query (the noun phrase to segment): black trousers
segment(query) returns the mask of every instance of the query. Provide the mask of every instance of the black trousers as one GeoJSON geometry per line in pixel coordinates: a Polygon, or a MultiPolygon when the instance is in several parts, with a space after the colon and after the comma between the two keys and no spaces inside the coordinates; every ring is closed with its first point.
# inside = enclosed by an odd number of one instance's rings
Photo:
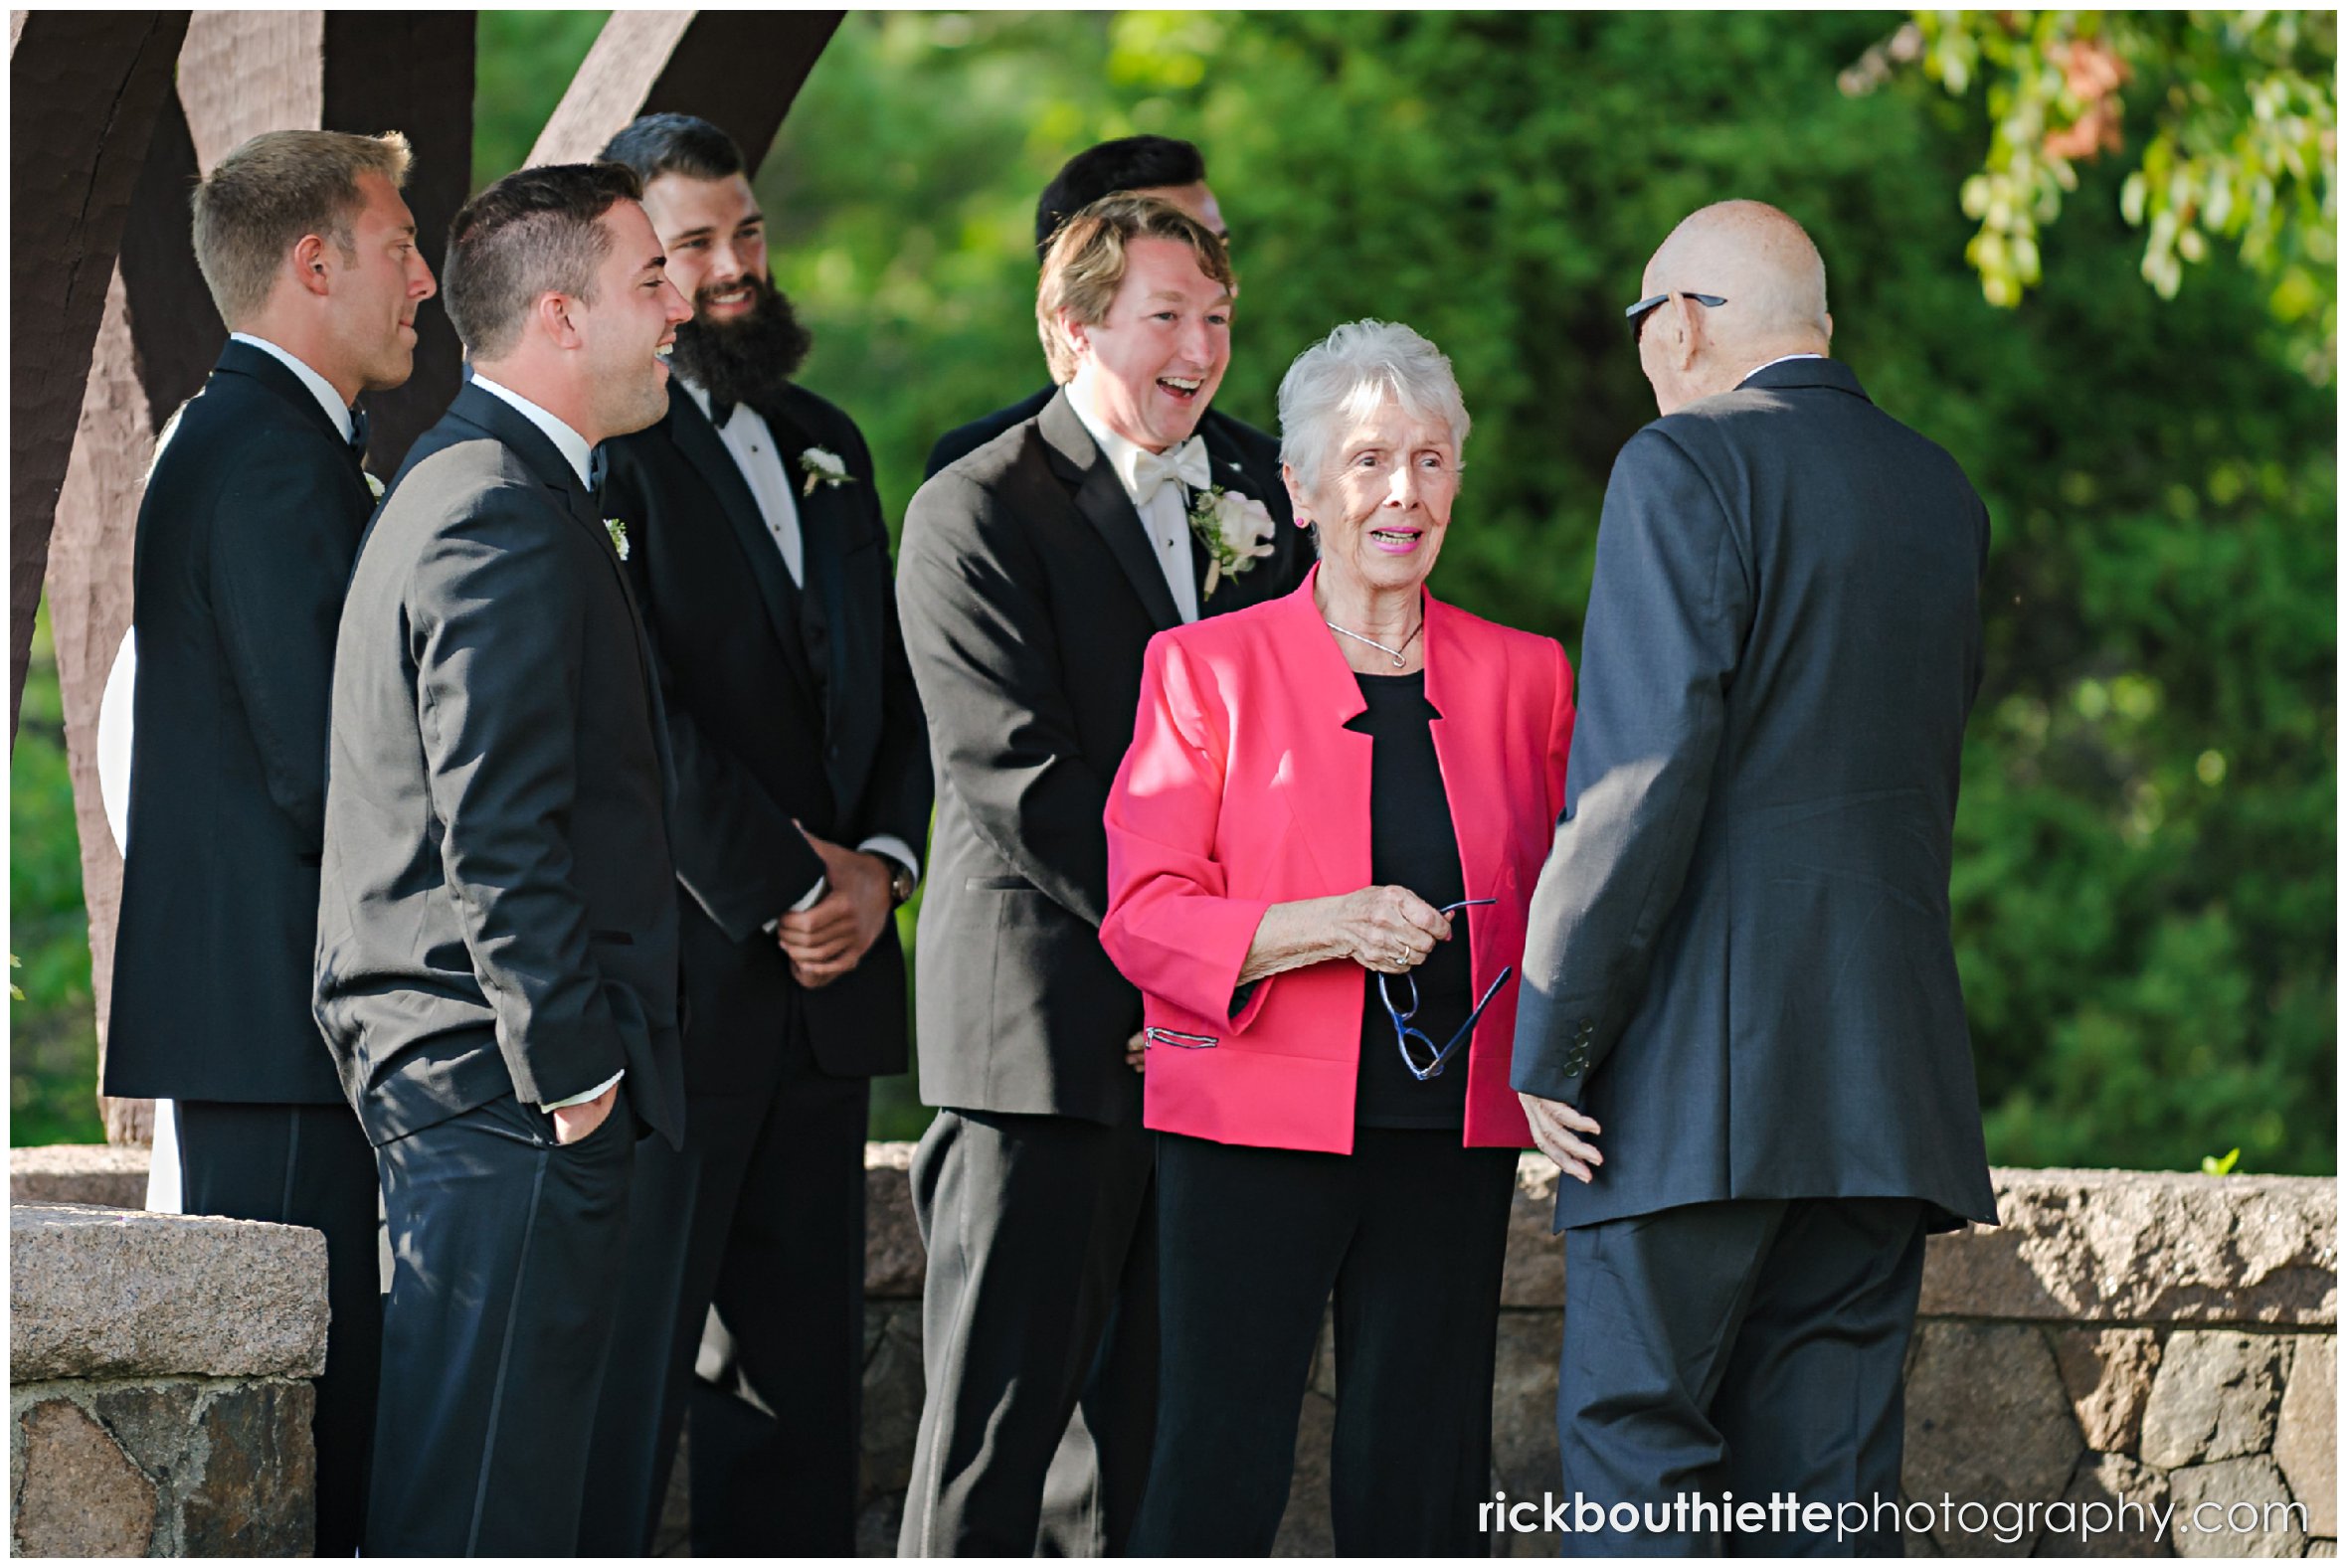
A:
{"type": "Polygon", "coordinates": [[[1353,1155],[1241,1146],[1165,1133],[1160,1151],[1163,1333],[1160,1414],[1153,1467],[1133,1550],[1140,1556],[1268,1556],[1288,1499],[1301,1409],[1325,1309],[1334,1294],[1337,1407],[1331,1471],[1334,1541],[1339,1555],[1479,1556],[1490,1552],[1476,1510],[1490,1495],[1491,1412],[1498,1309],[1516,1151],[1461,1147],[1457,1131],[1360,1129],[1353,1155]]]}
{"type": "Polygon", "coordinates": [[[249,1104],[177,1100],[175,1108],[183,1212],[316,1228],[327,1238],[329,1321],[325,1374],[317,1380],[313,1432],[317,1474],[315,1550],[319,1556],[351,1556],[362,1539],[379,1377],[383,1308],[378,1239],[379,1185],[374,1153],[357,1119],[346,1105],[249,1104]]]}
{"type": "Polygon", "coordinates": [[[651,1545],[688,1401],[695,1414],[691,1450],[691,1540],[695,1556],[853,1555],[860,1458],[865,1183],[863,1153],[869,1114],[869,1079],[824,1076],[802,1043],[777,1054],[769,1082],[739,1094],[691,1098],[683,1152],[651,1139],[638,1150],[619,1321],[598,1415],[581,1548],[589,1554],[639,1555],[651,1545]],[[733,1339],[735,1365],[771,1416],[722,1392],[697,1386],[693,1365],[712,1304],[733,1339]]]}
{"type": "Polygon", "coordinates": [[[912,1169],[913,1201],[929,1256],[922,1316],[927,1387],[900,1539],[902,1556],[1123,1555],[1146,1482],[1157,1393],[1158,1295],[1153,1136],[1137,1125],[1105,1126],[1071,1118],[941,1111],[920,1144],[912,1169]],[[1093,1464],[1080,1464],[1086,1436],[1093,1464]]]}
{"type": "Polygon", "coordinates": [[[1641,1508],[1641,1529],[1567,1534],[1566,1555],[1898,1555],[1897,1529],[1838,1542],[1832,1532],[1737,1533],[1675,1506],[1679,1494],[1760,1500],[1788,1491],[1805,1503],[1896,1498],[1903,1443],[1902,1364],[1917,1309],[1926,1208],[1911,1199],[1800,1199],[1697,1204],[1565,1231],[1565,1322],[1557,1405],[1564,1486],[1608,1508],[1626,1502],[1641,1508]]]}
{"type": "Polygon", "coordinates": [[[634,1127],[624,1088],[610,1117],[583,1140],[556,1146],[551,1117],[508,1096],[379,1147],[395,1272],[384,1320],[384,1359],[365,1556],[569,1556],[576,1548],[586,1482],[588,1445],[616,1309],[635,1149],[634,1127]]]}

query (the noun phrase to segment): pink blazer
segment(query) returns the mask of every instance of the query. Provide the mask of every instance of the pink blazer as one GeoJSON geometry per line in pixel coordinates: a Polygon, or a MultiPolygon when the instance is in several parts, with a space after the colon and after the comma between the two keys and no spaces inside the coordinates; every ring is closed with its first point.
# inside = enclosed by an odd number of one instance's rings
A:
{"type": "MultiPolygon", "coordinates": [[[[1342,726],[1366,708],[1354,675],[1314,604],[1318,569],[1289,597],[1160,633],[1148,646],[1136,731],[1105,807],[1110,897],[1101,940],[1117,967],[1144,992],[1148,1041],[1144,1118],[1148,1127],[1232,1143],[1351,1153],[1361,1030],[1362,968],[1349,960],[1331,960],[1263,979],[1235,1018],[1227,1010],[1244,956],[1269,904],[1352,892],[1371,882],[1371,739],[1342,726]]],[[[1555,640],[1485,621],[1427,596],[1423,637],[1432,736],[1452,813],[1468,897],[1499,901],[1470,911],[1472,986],[1479,997],[1505,964],[1521,966],[1529,905],[1561,809],[1573,713],[1570,666],[1555,640]]],[[[1508,1080],[1520,980],[1512,976],[1484,1012],[1464,1056],[1468,1079],[1465,1144],[1524,1147],[1532,1139],[1508,1080]]]]}

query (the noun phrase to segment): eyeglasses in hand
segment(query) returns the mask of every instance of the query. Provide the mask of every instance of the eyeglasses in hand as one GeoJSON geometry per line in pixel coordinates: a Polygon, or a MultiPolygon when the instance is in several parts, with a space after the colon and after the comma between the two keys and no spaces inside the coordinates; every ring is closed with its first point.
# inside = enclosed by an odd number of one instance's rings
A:
{"type": "MultiPolygon", "coordinates": [[[[1507,965],[1500,972],[1453,1037],[1438,1049],[1428,1035],[1409,1024],[1421,1004],[1413,973],[1401,976],[1408,987],[1408,1007],[1397,1009],[1388,987],[1389,975],[1378,972],[1379,996],[1393,1023],[1403,1063],[1412,1076],[1422,1083],[1440,1075],[1459,1046],[1470,1038],[1480,1016],[1499,989],[1513,974],[1513,965],[1507,965]],[[1412,1049],[1412,1040],[1419,1042],[1429,1060],[1422,1067],[1412,1049]]],[[[1448,915],[1468,907],[1497,903],[1495,898],[1466,900],[1442,907],[1437,914],[1448,915]]]]}

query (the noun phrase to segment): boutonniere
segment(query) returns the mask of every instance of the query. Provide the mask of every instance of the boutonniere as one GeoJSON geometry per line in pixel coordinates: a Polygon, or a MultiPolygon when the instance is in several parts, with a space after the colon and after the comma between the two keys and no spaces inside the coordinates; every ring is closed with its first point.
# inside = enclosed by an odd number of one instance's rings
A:
{"type": "Polygon", "coordinates": [[[373,473],[369,471],[362,470],[362,475],[375,499],[381,500],[386,492],[386,487],[383,481],[373,473]]]}
{"type": "Polygon", "coordinates": [[[800,454],[799,463],[806,475],[802,496],[811,496],[818,484],[834,487],[854,482],[842,458],[827,449],[810,446],[800,454]]]}
{"type": "Polygon", "coordinates": [[[1202,595],[1210,598],[1225,572],[1234,577],[1251,569],[1255,561],[1273,554],[1276,523],[1260,500],[1216,485],[1194,494],[1189,511],[1189,525],[1211,558],[1202,595]]]}
{"type": "Polygon", "coordinates": [[[618,559],[624,562],[630,557],[630,545],[626,524],[623,520],[616,518],[607,518],[604,523],[618,559]]]}

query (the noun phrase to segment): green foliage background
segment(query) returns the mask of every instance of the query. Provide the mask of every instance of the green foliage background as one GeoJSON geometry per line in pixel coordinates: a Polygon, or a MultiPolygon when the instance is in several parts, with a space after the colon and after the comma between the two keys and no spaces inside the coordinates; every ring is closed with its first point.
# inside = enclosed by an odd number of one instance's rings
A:
{"type": "MultiPolygon", "coordinates": [[[[2123,167],[2088,164],[2044,248],[2042,284],[2018,311],[1989,307],[1963,254],[1972,230],[1956,199],[1988,141],[1984,112],[1917,79],[1848,97],[1835,82],[1896,19],[1825,13],[851,14],[804,91],[760,177],[782,281],[817,334],[804,380],[856,415],[874,448],[890,518],[900,517],[934,436],[1042,384],[1032,319],[1031,202],[1063,158],[1100,137],[1154,129],[1203,145],[1244,283],[1224,407],[1265,426],[1288,359],[1339,321],[1369,314],[1410,321],[1451,354],[1475,420],[1466,489],[1438,589],[1462,605],[1577,643],[1600,501],[1613,453],[1654,411],[1620,320],[1650,251],[1687,210],[1731,195],[1772,200],[1805,222],[1828,259],[1839,355],[1883,407],[1950,448],[1988,500],[1996,531],[1988,604],[1989,678],[1968,739],[1953,900],[1993,1157],[2003,1163],[2184,1167],[2239,1144],[2242,1169],[2327,1173],[2335,1168],[2335,410],[2331,391],[2308,384],[2257,280],[2219,255],[2164,302],[2137,275],[2143,240],[2117,216],[2123,167]]],[[[593,13],[482,13],[476,183],[517,163],[596,31],[593,13]]],[[[27,791],[49,787],[17,748],[12,912],[27,919],[27,791]]],[[[905,1136],[921,1117],[902,1083],[876,1101],[875,1130],[905,1136]]]]}

